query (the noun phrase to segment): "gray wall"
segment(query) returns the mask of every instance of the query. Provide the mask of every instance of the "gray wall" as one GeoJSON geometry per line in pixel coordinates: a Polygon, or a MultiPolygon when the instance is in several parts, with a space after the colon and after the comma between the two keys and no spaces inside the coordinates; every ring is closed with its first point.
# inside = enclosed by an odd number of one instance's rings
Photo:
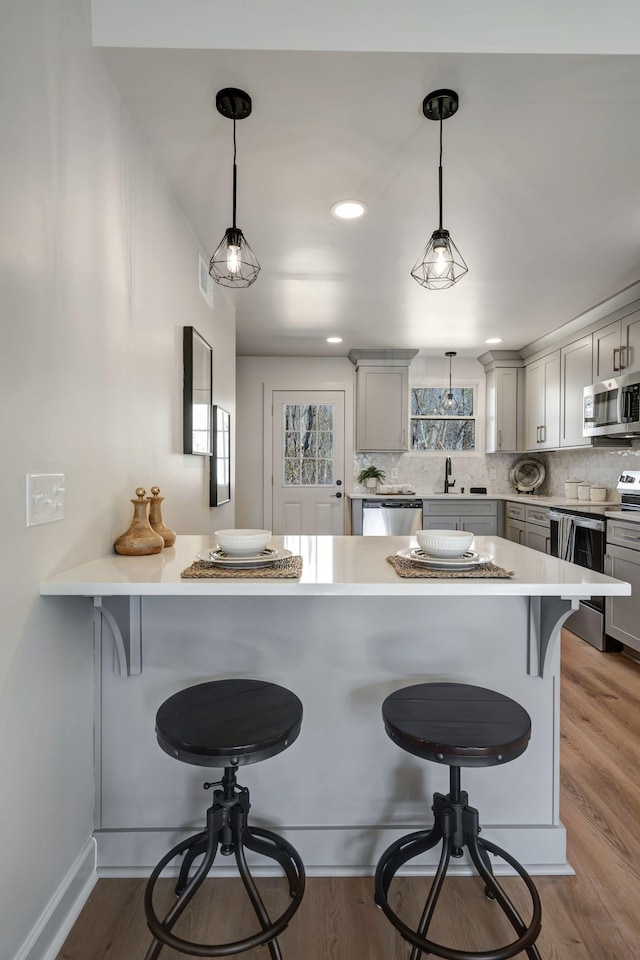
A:
{"type": "Polygon", "coordinates": [[[90,42],[87,4],[81,0],[29,0],[3,5],[0,39],[0,164],[0,259],[2,274],[0,382],[2,545],[0,580],[0,959],[20,956],[35,925],[45,919],[91,835],[93,808],[92,745],[93,691],[90,600],[40,599],[37,586],[41,578],[105,552],[129,524],[134,487],[161,485],[166,522],[181,534],[234,525],[233,506],[208,510],[208,466],[202,458],[181,455],[181,325],[192,324],[214,345],[216,401],[235,412],[235,312],[220,290],[212,312],[197,289],[197,256],[201,250],[107,77],[90,42]],[[64,521],[27,529],[25,525],[25,473],[62,471],[66,476],[66,513],[64,521]]]}

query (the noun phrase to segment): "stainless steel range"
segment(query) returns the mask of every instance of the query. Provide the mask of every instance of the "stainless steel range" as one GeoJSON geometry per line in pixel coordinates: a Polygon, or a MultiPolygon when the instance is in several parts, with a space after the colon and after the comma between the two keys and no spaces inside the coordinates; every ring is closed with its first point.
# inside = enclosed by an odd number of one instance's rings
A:
{"type": "Polygon", "coordinates": [[[625,470],[620,476],[617,485],[617,489],[621,496],[621,502],[620,509],[623,511],[640,511],[640,471],[625,470]]]}

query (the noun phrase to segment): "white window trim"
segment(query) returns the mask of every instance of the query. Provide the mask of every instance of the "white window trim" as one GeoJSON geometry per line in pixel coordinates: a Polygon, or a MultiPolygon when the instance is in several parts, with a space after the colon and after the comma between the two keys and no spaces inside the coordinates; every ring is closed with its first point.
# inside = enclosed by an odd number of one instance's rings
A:
{"type": "MultiPolygon", "coordinates": [[[[471,451],[421,450],[416,450],[410,447],[409,453],[415,455],[440,458],[444,455],[453,455],[467,458],[484,456],[484,442],[485,402],[484,391],[481,387],[481,381],[476,379],[452,378],[452,388],[472,387],[474,391],[474,415],[463,419],[475,419],[475,450],[471,451]]],[[[440,378],[421,378],[409,384],[410,391],[415,388],[442,387],[449,387],[449,378],[438,377],[440,378]]],[[[411,395],[409,401],[409,418],[410,422],[409,437],[411,442],[411,421],[416,418],[411,412],[411,395]]]]}

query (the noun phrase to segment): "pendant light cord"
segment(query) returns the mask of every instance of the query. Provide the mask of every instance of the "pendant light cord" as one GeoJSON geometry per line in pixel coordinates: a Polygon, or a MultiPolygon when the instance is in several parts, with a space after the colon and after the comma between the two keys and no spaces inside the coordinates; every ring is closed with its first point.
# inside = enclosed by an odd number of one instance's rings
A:
{"type": "Polygon", "coordinates": [[[233,121],[233,229],[236,230],[236,206],[237,184],[236,146],[236,117],[234,112],[233,121]]]}
{"type": "Polygon", "coordinates": [[[443,230],[443,204],[442,173],[443,131],[443,119],[442,115],[443,107],[443,99],[439,100],[440,124],[440,143],[439,166],[439,229],[443,230]]]}

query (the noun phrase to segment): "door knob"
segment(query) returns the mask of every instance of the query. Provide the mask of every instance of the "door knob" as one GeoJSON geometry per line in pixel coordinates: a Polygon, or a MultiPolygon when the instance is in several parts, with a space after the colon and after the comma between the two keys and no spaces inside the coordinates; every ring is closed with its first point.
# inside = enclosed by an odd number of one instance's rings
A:
{"type": "Polygon", "coordinates": [[[340,480],[336,480],[336,485],[338,486],[342,485],[342,481],[340,480]]]}
{"type": "Polygon", "coordinates": [[[332,497],[338,498],[338,499],[342,498],[342,493],[340,492],[337,493],[333,495],[329,495],[332,497]]]}

